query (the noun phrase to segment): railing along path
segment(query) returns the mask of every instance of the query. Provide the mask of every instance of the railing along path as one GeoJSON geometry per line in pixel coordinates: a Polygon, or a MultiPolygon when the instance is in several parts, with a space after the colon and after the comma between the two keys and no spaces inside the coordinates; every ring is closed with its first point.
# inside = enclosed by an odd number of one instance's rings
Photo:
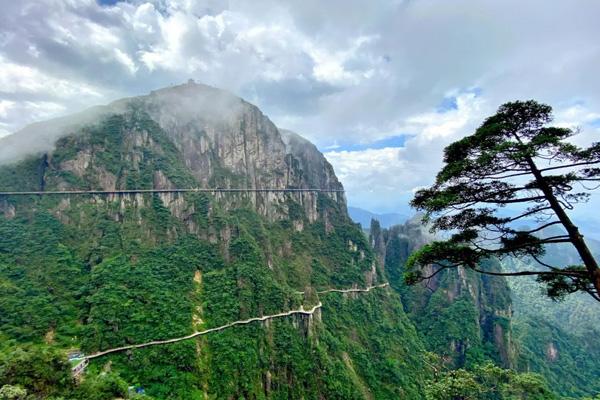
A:
{"type": "MultiPolygon", "coordinates": [[[[322,307],[322,303],[320,302],[307,311],[302,304],[299,309],[287,311],[281,313],[242,320],[232,322],[225,325],[201,331],[195,332],[189,335],[181,337],[163,340],[157,340],[139,344],[128,345],[110,349],[84,356],[83,359],[88,360],[100,357],[112,353],[151,346],[168,344],[191,339],[211,333],[221,331],[234,326],[240,325],[244,325],[259,321],[264,321],[272,319],[285,317],[298,314],[303,315],[313,315],[315,311],[322,307]]],[[[321,291],[317,291],[318,294],[323,294],[335,292],[340,293],[345,293],[368,292],[373,289],[387,287],[388,283],[375,285],[365,288],[335,289],[329,289],[321,291]]],[[[297,292],[303,294],[305,292],[297,292]]]]}
{"type": "Polygon", "coordinates": [[[0,196],[27,196],[38,195],[42,196],[53,195],[121,195],[134,194],[157,193],[186,193],[190,192],[195,193],[293,193],[300,192],[323,193],[343,193],[344,189],[299,188],[267,188],[257,189],[235,188],[174,188],[172,189],[129,189],[108,191],[106,190],[74,190],[52,191],[0,191],[0,196]]]}

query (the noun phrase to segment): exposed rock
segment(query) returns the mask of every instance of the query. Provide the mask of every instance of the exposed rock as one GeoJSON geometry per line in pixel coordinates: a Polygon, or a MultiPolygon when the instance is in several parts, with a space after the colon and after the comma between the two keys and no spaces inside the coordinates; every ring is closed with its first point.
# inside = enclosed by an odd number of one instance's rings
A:
{"type": "Polygon", "coordinates": [[[558,350],[553,342],[549,342],[547,345],[546,350],[546,357],[548,361],[553,362],[557,360],[559,354],[558,350]]]}
{"type": "Polygon", "coordinates": [[[374,285],[375,282],[377,277],[376,263],[374,262],[373,262],[370,270],[365,272],[365,282],[366,286],[370,286],[374,285]]]}
{"type": "MultiPolygon", "coordinates": [[[[160,126],[179,152],[183,163],[196,180],[195,186],[207,188],[217,186],[222,188],[275,189],[295,188],[310,189],[343,189],[341,183],[337,180],[332,167],[314,145],[293,132],[278,129],[257,107],[225,91],[192,82],[155,91],[145,96],[125,99],[72,116],[41,123],[17,133],[23,138],[47,127],[51,134],[45,139],[54,141],[62,136],[80,132],[82,126],[96,126],[101,119],[114,114],[127,117],[142,111],[160,126]]],[[[104,150],[101,145],[83,148],[73,158],[62,161],[53,168],[88,180],[93,177],[97,188],[110,191],[129,188],[127,178],[140,168],[148,149],[160,154],[165,150],[153,138],[146,128],[135,125],[122,131],[121,158],[131,169],[121,171],[118,176],[97,165],[95,159],[104,150]]],[[[272,220],[287,219],[286,199],[291,198],[303,207],[308,222],[313,223],[319,218],[318,195],[326,196],[346,207],[344,193],[322,193],[308,192],[296,193],[267,192],[261,193],[225,194],[218,199],[225,206],[236,207],[248,200],[260,214],[272,220]]],[[[176,198],[161,196],[163,203],[178,219],[193,210],[176,198]]],[[[153,187],[166,189],[177,186],[165,172],[159,169],[154,171],[153,187]]],[[[65,181],[58,180],[55,185],[58,190],[78,189],[65,181]]],[[[189,232],[197,232],[197,228],[191,221],[187,221],[189,232]]],[[[326,230],[331,231],[332,225],[326,221],[326,230]]]]}
{"type": "Polygon", "coordinates": [[[293,222],[293,226],[295,231],[298,232],[302,232],[304,229],[304,225],[302,220],[296,220],[294,221],[293,222]]]}
{"type": "MultiPolygon", "coordinates": [[[[423,268],[422,274],[430,278],[413,287],[406,287],[402,279],[405,263],[411,253],[434,239],[427,226],[421,223],[421,216],[416,216],[402,225],[397,225],[387,229],[381,229],[378,223],[371,223],[370,241],[376,250],[379,260],[385,262],[385,271],[392,283],[402,294],[405,307],[414,318],[418,328],[421,321],[438,317],[442,307],[450,308],[456,302],[460,300],[472,307],[476,318],[463,322],[465,327],[477,333],[479,343],[470,343],[458,338],[449,342],[446,351],[451,351],[450,360],[457,366],[462,366],[469,348],[490,343],[495,350],[498,358],[504,366],[510,367],[514,364],[516,351],[512,338],[511,324],[512,312],[509,290],[504,278],[481,275],[473,272],[463,267],[459,267],[436,274],[438,266],[430,265],[423,268]],[[439,293],[446,298],[445,307],[439,304],[439,293]],[[438,303],[430,309],[429,302],[435,295],[438,303]],[[435,313],[426,317],[427,313],[435,313]]],[[[488,269],[500,268],[499,264],[491,261],[488,269]]],[[[431,332],[423,332],[425,336],[431,332]]]]}
{"type": "Polygon", "coordinates": [[[54,328],[50,328],[44,337],[44,341],[45,343],[50,345],[54,343],[56,333],[54,328]]]}
{"type": "Polygon", "coordinates": [[[155,171],[154,170],[153,183],[153,188],[156,189],[170,189],[174,188],[174,186],[166,176],[163,171],[159,170],[155,171]]]}
{"type": "Polygon", "coordinates": [[[3,213],[4,217],[7,219],[13,219],[16,215],[16,210],[14,206],[4,199],[0,199],[0,212],[3,213]]]}
{"type": "Polygon", "coordinates": [[[59,165],[62,170],[71,172],[79,177],[83,177],[90,166],[92,157],[91,149],[86,149],[79,152],[74,159],[64,161],[59,165]]]}
{"type": "MultiPolygon", "coordinates": [[[[192,172],[200,186],[207,187],[217,179],[220,187],[271,188],[277,189],[292,188],[343,189],[331,166],[314,145],[290,131],[280,130],[256,107],[224,91],[203,85],[190,83],[157,91],[136,99],[169,136],[182,154],[185,164],[192,172]],[[228,171],[224,176],[222,170],[228,171]]],[[[273,219],[286,217],[272,205],[284,203],[285,197],[282,193],[255,193],[244,195],[255,207],[260,214],[273,219]]],[[[304,209],[309,222],[315,222],[318,217],[316,193],[299,193],[291,195],[304,209]]],[[[336,201],[346,203],[343,193],[328,193],[329,197],[336,201]]],[[[160,180],[155,184],[162,185],[167,183],[160,180]]]]}
{"type": "Polygon", "coordinates": [[[117,177],[113,174],[103,169],[96,169],[96,175],[100,188],[105,191],[114,191],[117,189],[116,185],[117,181],[117,177]]]}

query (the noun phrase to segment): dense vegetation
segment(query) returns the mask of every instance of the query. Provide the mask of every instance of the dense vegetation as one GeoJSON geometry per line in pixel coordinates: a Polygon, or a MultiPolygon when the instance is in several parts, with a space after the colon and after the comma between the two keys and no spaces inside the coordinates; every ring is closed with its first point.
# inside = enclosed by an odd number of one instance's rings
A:
{"type": "MultiPolygon", "coordinates": [[[[533,278],[509,281],[512,294],[515,313],[513,319],[513,326],[516,340],[519,345],[519,369],[536,371],[545,376],[557,392],[566,396],[582,396],[587,394],[600,392],[600,365],[597,361],[600,357],[600,351],[594,339],[600,336],[600,312],[594,300],[582,294],[571,294],[559,302],[552,301],[539,295],[544,289],[533,278]]],[[[551,262],[558,258],[569,258],[575,256],[572,250],[556,247],[548,247],[545,259],[551,262]]],[[[528,263],[527,259],[504,262],[503,268],[510,271],[520,267],[513,264],[528,263]]],[[[589,243],[596,248],[595,243],[589,243]]]]}
{"type": "MultiPolygon", "coordinates": [[[[65,354],[76,349],[89,353],[121,345],[180,336],[233,321],[315,304],[319,300],[315,290],[367,285],[367,279],[384,280],[379,269],[372,273],[375,258],[359,227],[350,222],[343,207],[325,195],[317,197],[318,220],[310,224],[300,203],[290,195],[280,207],[286,218],[268,220],[258,214],[247,196],[237,194],[223,200],[200,194],[162,195],[54,198],[40,197],[0,199],[5,216],[0,215],[0,387],[5,398],[110,399],[127,395],[128,387],[144,388],[146,398],[166,399],[243,398],[363,399],[422,398],[428,370],[423,361],[423,348],[395,293],[380,289],[364,295],[345,296],[335,293],[321,295],[322,311],[313,317],[293,317],[233,328],[195,340],[116,354],[92,361],[80,383],[73,382],[65,354]],[[168,207],[176,200],[180,215],[168,207]]],[[[195,179],[164,132],[136,108],[129,114],[111,117],[77,135],[62,138],[52,156],[28,159],[15,166],[0,167],[0,186],[4,189],[103,187],[108,182],[122,188],[151,188],[158,171],[177,185],[186,186],[195,179]],[[88,156],[85,170],[78,175],[64,166],[88,156]],[[152,139],[153,145],[141,145],[134,138],[142,132],[152,139]]]]}
{"type": "MultiPolygon", "coordinates": [[[[585,395],[595,390],[593,359],[578,359],[579,344],[556,342],[563,357],[545,371],[532,332],[561,336],[553,326],[530,322],[512,327],[510,293],[503,279],[483,278],[471,271],[447,271],[436,276],[435,286],[406,286],[402,279],[404,262],[424,240],[410,228],[370,229],[375,252],[359,227],[350,222],[343,204],[324,194],[315,195],[317,219],[310,220],[306,211],[306,200],[290,194],[271,204],[279,217],[267,218],[255,206],[264,201],[241,193],[221,197],[189,192],[184,194],[48,197],[15,197],[0,199],[0,400],[137,398],[142,399],[461,399],[522,399],[553,398],[547,386],[569,395],[585,395]],[[320,300],[324,307],[311,317],[292,317],[236,327],[189,341],[119,353],[93,360],[80,381],[73,381],[66,353],[77,350],[91,353],[116,346],[175,337],[238,320],[315,305],[320,300]],[[394,290],[380,289],[364,294],[316,294],[319,289],[357,287],[388,280],[394,290]],[[551,379],[548,386],[540,376],[503,369],[510,366],[536,371],[551,379]],[[511,345],[517,338],[522,345],[518,359],[511,345]],[[583,367],[591,372],[576,378],[574,371],[583,367]],[[553,381],[563,376],[569,377],[561,387],[553,381]]],[[[25,159],[18,164],[0,167],[0,189],[151,188],[159,182],[184,187],[199,183],[170,137],[133,101],[128,112],[105,119],[59,141],[53,154],[25,159]]],[[[223,167],[216,152],[211,159],[215,174],[205,178],[212,185],[245,184],[244,178],[223,167]]],[[[499,264],[489,260],[486,268],[499,270],[499,264]]]]}
{"type": "MultiPolygon", "coordinates": [[[[429,351],[433,352],[428,365],[434,365],[435,375],[427,385],[427,397],[434,399],[489,399],[520,398],[516,391],[523,384],[532,390],[526,398],[587,398],[599,392],[600,374],[596,341],[600,316],[594,300],[583,294],[567,296],[562,302],[555,302],[542,295],[543,287],[533,278],[505,280],[501,277],[492,277],[465,270],[462,276],[451,270],[443,271],[425,284],[407,286],[403,279],[404,264],[413,250],[431,239],[426,228],[417,219],[382,231],[375,220],[370,227],[370,239],[385,259],[385,270],[393,287],[400,293],[406,310],[429,351]],[[498,341],[497,326],[501,327],[505,337],[498,341]]],[[[549,262],[574,260],[577,256],[573,251],[555,246],[549,246],[544,259],[549,262]]],[[[511,271],[536,267],[532,265],[516,266],[512,264],[529,262],[524,258],[504,260],[501,267],[497,262],[487,261],[486,269],[511,271]]],[[[598,248],[594,242],[590,242],[591,248],[598,248]]]]}
{"type": "Polygon", "coordinates": [[[436,364],[434,378],[428,382],[426,389],[426,400],[464,400],[468,399],[487,400],[508,400],[515,399],[548,400],[558,399],[556,395],[549,389],[546,382],[542,376],[532,373],[518,373],[509,369],[503,369],[490,362],[477,365],[470,369],[447,369],[434,353],[430,358],[436,364]]]}
{"type": "MultiPolygon", "coordinates": [[[[505,280],[492,277],[482,277],[468,270],[443,271],[426,284],[413,286],[406,285],[403,278],[404,266],[411,253],[426,241],[426,234],[418,221],[410,221],[405,224],[382,230],[375,221],[371,226],[370,233],[371,241],[380,247],[379,254],[384,256],[386,273],[393,288],[400,293],[405,310],[420,334],[428,350],[441,356],[449,366],[457,368],[474,366],[487,361],[493,361],[506,367],[512,366],[512,355],[509,347],[510,335],[510,294],[505,280]]],[[[490,269],[500,269],[499,264],[488,261],[490,269]]]]}

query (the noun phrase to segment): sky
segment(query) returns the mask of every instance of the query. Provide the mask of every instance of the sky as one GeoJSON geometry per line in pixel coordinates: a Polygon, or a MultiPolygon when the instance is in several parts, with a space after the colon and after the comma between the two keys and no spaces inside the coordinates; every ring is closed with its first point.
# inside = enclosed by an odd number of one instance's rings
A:
{"type": "MultiPolygon", "coordinates": [[[[581,144],[600,137],[600,1],[594,0],[369,0],[244,0],[157,0],[153,1],[79,0],[0,0],[0,136],[12,133],[33,122],[59,116],[192,79],[230,91],[259,106],[277,126],[295,131],[314,142],[332,164],[347,191],[349,204],[377,212],[403,212],[416,189],[431,184],[442,163],[443,147],[470,133],[503,102],[531,98],[554,106],[556,124],[581,128],[581,144]]],[[[592,204],[579,212],[589,214],[592,204]]]]}

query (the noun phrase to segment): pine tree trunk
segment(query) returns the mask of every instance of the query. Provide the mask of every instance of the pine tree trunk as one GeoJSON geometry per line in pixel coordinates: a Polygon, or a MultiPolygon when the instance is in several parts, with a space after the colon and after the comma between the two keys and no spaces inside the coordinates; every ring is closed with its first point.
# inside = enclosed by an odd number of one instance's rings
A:
{"type": "Polygon", "coordinates": [[[556,198],[551,188],[545,180],[541,172],[537,167],[532,158],[527,157],[527,161],[538,184],[540,189],[548,201],[550,206],[566,230],[570,240],[576,249],[586,268],[590,276],[590,279],[598,295],[600,295],[600,269],[597,262],[586,244],[583,236],[579,231],[578,227],[573,223],[556,198]]]}

